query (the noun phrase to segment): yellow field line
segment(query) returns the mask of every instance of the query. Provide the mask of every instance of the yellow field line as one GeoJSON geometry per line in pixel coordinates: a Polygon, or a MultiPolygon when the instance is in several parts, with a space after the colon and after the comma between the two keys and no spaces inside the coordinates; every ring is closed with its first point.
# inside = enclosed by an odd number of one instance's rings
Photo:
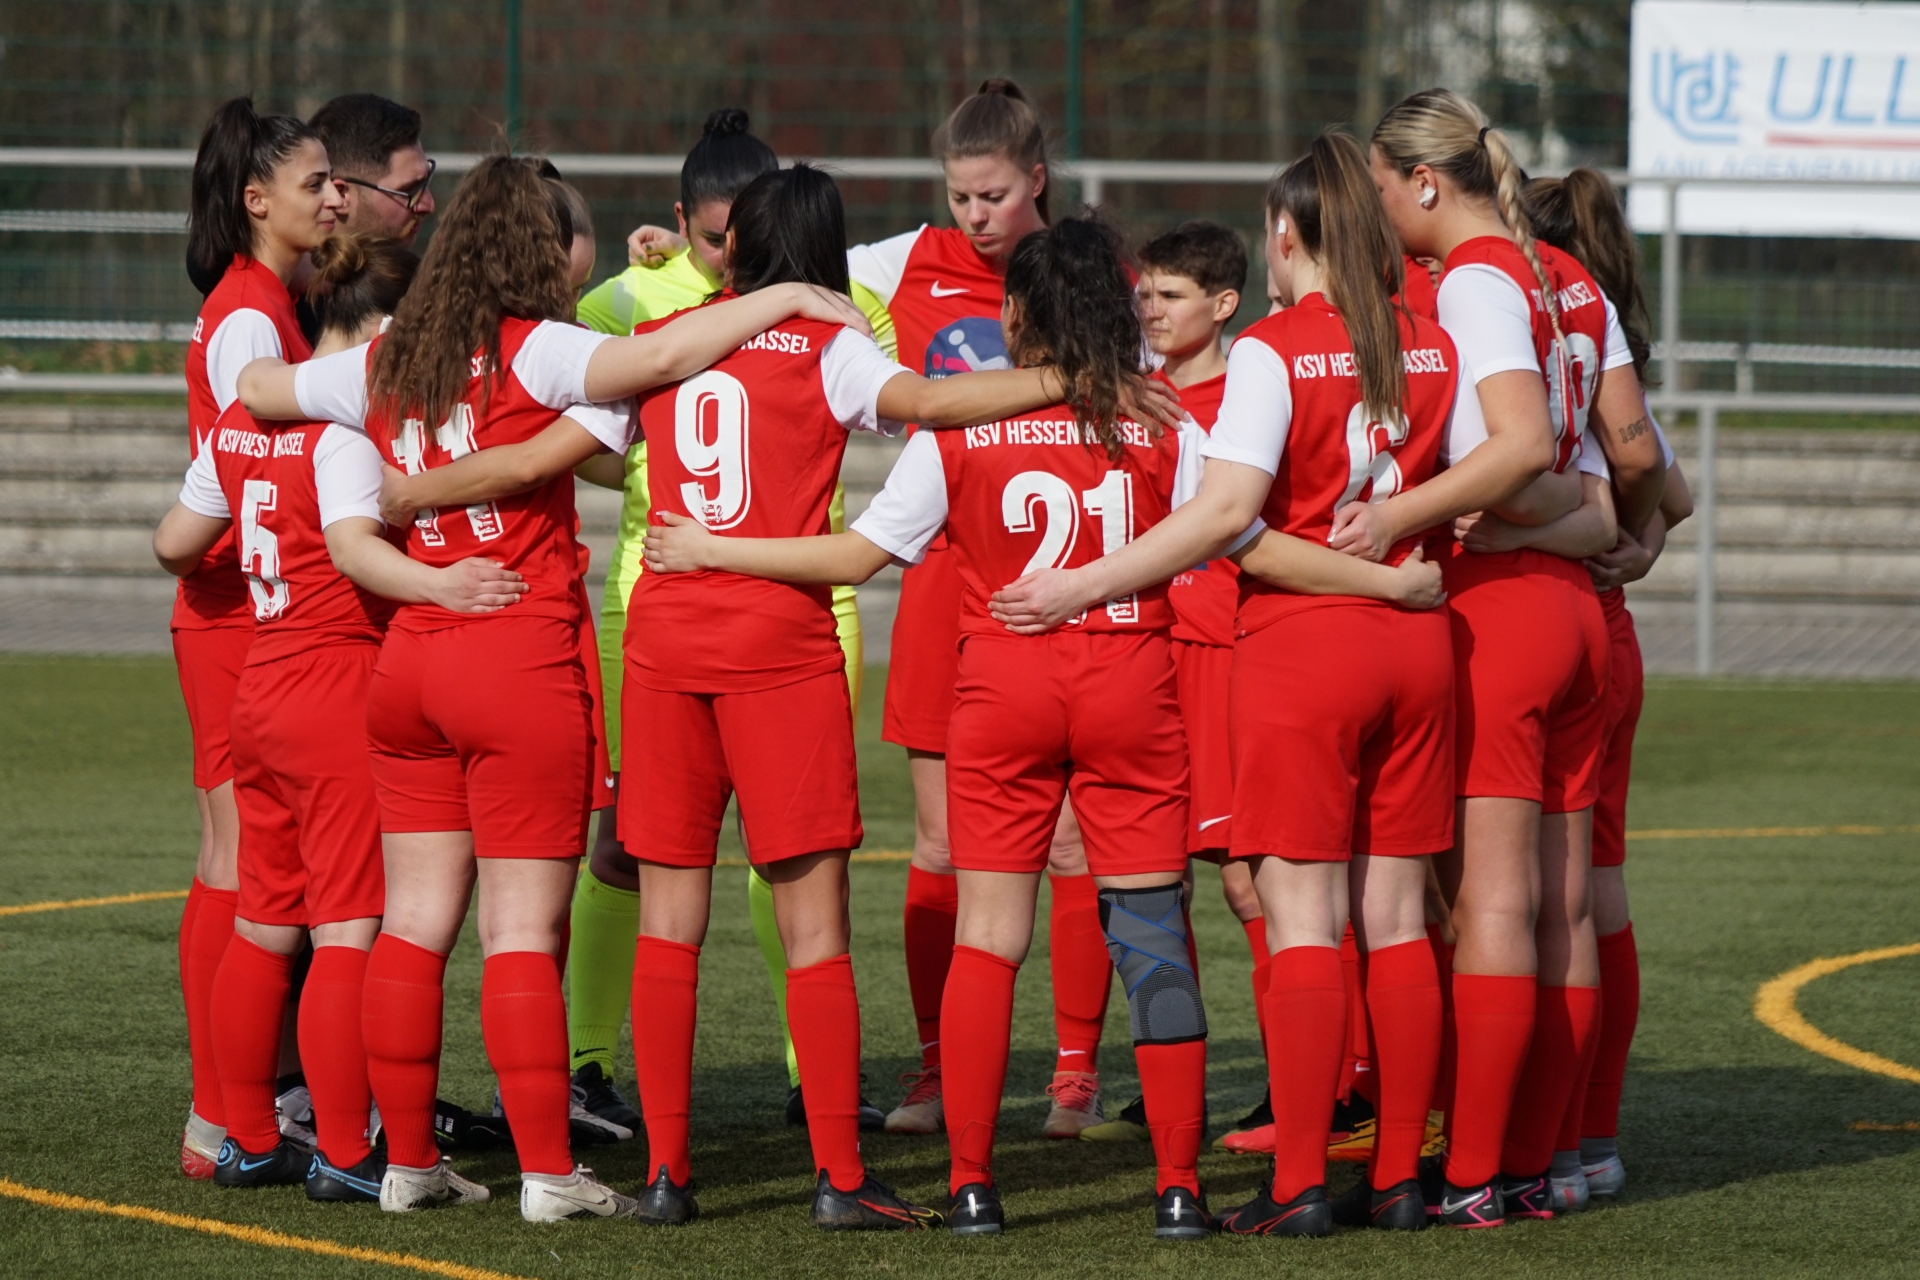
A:
{"type": "Polygon", "coordinates": [[[406,1269],[462,1280],[523,1280],[509,1274],[466,1265],[281,1233],[263,1228],[167,1212],[146,1207],[108,1202],[34,1188],[0,1177],[0,1195],[50,1208],[113,1216],[232,1239],[262,1247],[279,1248],[406,1269]]]}
{"type": "Polygon", "coordinates": [[[1901,946],[1875,949],[1835,958],[1816,959],[1784,973],[1763,984],[1756,993],[1753,1012],[1760,1023],[1803,1048],[1855,1068],[1920,1085],[1920,1070],[1843,1043],[1812,1026],[1796,1008],[1799,990],[1816,979],[1856,966],[1889,959],[1920,955],[1920,942],[1901,946]]]}
{"type": "Polygon", "coordinates": [[[1858,825],[1838,825],[1834,826],[1671,829],[1652,829],[1626,832],[1628,840],[1663,840],[1686,839],[1809,837],[1832,836],[1876,836],[1920,833],[1920,825],[1880,826],[1858,825]]]}
{"type": "Polygon", "coordinates": [[[0,917],[45,912],[65,909],[125,904],[150,901],[183,899],[188,895],[186,890],[138,893],[70,900],[60,900],[11,905],[0,905],[0,917]]]}

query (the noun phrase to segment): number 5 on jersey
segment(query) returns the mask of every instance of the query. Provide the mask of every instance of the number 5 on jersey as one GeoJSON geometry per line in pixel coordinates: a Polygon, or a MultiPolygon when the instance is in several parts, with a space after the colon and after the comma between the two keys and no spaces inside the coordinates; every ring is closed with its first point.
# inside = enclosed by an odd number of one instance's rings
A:
{"type": "Polygon", "coordinates": [[[279,542],[276,534],[261,523],[261,515],[277,509],[277,488],[270,480],[246,479],[243,486],[240,516],[241,538],[241,568],[246,575],[257,621],[267,621],[280,615],[290,603],[290,588],[280,576],[279,542]]]}
{"type": "MultiPolygon", "coordinates": [[[[1002,492],[1002,520],[1009,533],[1032,533],[1036,529],[1038,512],[1045,512],[1040,542],[1022,572],[1022,576],[1042,569],[1063,567],[1071,555],[1079,532],[1080,509],[1101,523],[1103,555],[1115,552],[1133,540],[1133,511],[1132,474],[1121,469],[1109,470],[1099,484],[1076,495],[1067,481],[1048,471],[1026,471],[1015,475],[1002,492]]],[[[1108,618],[1117,623],[1137,623],[1139,615],[1138,596],[1132,594],[1105,602],[1108,618]]],[[[1071,620],[1069,625],[1082,621],[1083,616],[1071,620]]]]}

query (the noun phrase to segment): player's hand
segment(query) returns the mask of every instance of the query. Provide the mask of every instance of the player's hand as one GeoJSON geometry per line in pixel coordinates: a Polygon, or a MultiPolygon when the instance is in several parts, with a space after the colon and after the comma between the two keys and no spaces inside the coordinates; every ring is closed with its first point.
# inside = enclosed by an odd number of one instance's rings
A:
{"type": "Polygon", "coordinates": [[[655,511],[644,533],[644,557],[647,571],[654,573],[677,573],[698,571],[710,567],[704,556],[715,539],[703,525],[687,516],[671,512],[655,511]]]}
{"type": "Polygon", "coordinates": [[[1396,533],[1378,503],[1354,501],[1337,510],[1327,543],[1334,549],[1363,559],[1381,563],[1397,540],[1396,533]]]}
{"type": "Polygon", "coordinates": [[[1454,536],[1468,551],[1478,553],[1496,553],[1517,550],[1526,544],[1528,530],[1507,521],[1491,511],[1471,512],[1454,520],[1454,536]]]}
{"type": "Polygon", "coordinates": [[[1029,635],[1044,633],[1083,613],[1094,602],[1085,598],[1080,578],[1075,572],[1050,568],[1029,573],[995,593],[988,604],[991,616],[1015,634],[1029,635]]]}
{"type": "Polygon", "coordinates": [[[495,612],[510,605],[531,589],[519,574],[490,559],[469,557],[436,572],[429,595],[434,603],[455,612],[475,614],[495,612]]]}
{"type": "Polygon", "coordinates": [[[793,282],[773,287],[792,291],[793,313],[797,317],[846,326],[868,337],[872,336],[871,325],[866,316],[847,295],[816,285],[793,282]]]}
{"type": "Polygon", "coordinates": [[[1180,402],[1176,391],[1161,381],[1136,375],[1124,381],[1121,388],[1119,406],[1122,414],[1144,424],[1156,424],[1168,430],[1175,430],[1187,415],[1180,402]]]}
{"type": "Polygon", "coordinates": [[[688,248],[688,242],[672,231],[662,227],[647,224],[634,229],[627,239],[630,265],[643,265],[655,267],[688,248]]]}
{"type": "Polygon", "coordinates": [[[406,493],[408,477],[406,473],[383,462],[382,467],[382,484],[379,499],[381,518],[390,529],[404,529],[412,524],[419,507],[406,493]]]}
{"type": "Polygon", "coordinates": [[[1623,528],[1613,549],[1589,558],[1584,562],[1597,590],[1614,589],[1644,578],[1651,568],[1657,557],[1623,528]]]}
{"type": "Polygon", "coordinates": [[[1411,609],[1432,609],[1443,603],[1447,598],[1440,566],[1425,560],[1423,547],[1416,545],[1410,555],[1392,570],[1399,580],[1399,591],[1394,602],[1411,609]]]}

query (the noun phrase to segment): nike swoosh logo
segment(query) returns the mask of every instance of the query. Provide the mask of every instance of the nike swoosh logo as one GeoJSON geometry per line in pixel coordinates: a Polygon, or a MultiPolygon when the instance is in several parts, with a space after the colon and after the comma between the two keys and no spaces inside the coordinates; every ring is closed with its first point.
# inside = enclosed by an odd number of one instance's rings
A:
{"type": "Polygon", "coordinates": [[[930,294],[935,298],[953,296],[970,292],[969,288],[964,286],[949,288],[943,288],[936,279],[930,286],[930,294]]]}
{"type": "Polygon", "coordinates": [[[1197,827],[1197,831],[1204,831],[1213,826],[1231,819],[1231,815],[1221,816],[1200,822],[1197,827]]]}
{"type": "Polygon", "coordinates": [[[1443,1198],[1441,1209],[1441,1214],[1450,1214],[1472,1206],[1483,1198],[1479,1195],[1472,1195],[1458,1201],[1443,1198]]]}
{"type": "Polygon", "coordinates": [[[258,1168],[264,1167],[272,1162],[272,1156],[266,1158],[250,1162],[244,1159],[239,1162],[239,1167],[242,1172],[250,1172],[258,1168]]]}

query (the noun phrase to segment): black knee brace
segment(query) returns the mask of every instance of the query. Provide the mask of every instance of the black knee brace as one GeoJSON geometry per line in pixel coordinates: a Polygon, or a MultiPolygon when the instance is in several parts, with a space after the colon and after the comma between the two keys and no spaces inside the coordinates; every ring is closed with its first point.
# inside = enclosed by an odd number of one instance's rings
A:
{"type": "Polygon", "coordinates": [[[1131,1033],[1136,1044],[1169,1044],[1204,1039],[1207,1034],[1206,1016],[1196,977],[1189,962],[1182,886],[1177,883],[1159,888],[1132,890],[1102,888],[1098,893],[1100,917],[1111,957],[1128,996],[1131,1033]]]}

